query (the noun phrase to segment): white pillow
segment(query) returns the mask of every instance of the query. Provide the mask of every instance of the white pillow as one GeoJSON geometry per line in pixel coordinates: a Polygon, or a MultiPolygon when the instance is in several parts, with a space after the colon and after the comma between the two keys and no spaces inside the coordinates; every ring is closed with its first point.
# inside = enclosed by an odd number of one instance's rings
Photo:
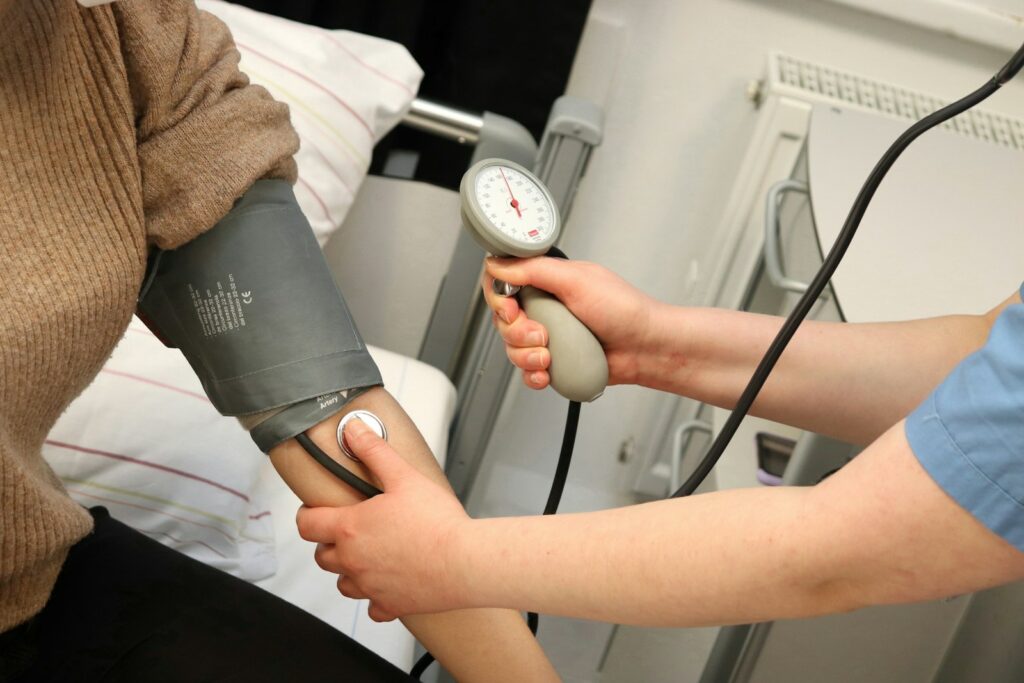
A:
{"type": "Polygon", "coordinates": [[[248,580],[262,579],[276,572],[274,533],[268,506],[255,487],[265,457],[236,420],[222,417],[207,399],[199,381],[179,351],[167,348],[135,317],[125,335],[93,383],[71,405],[51,431],[44,446],[43,454],[75,500],[86,507],[103,505],[115,518],[190,556],[248,580]]]}
{"type": "Polygon", "coordinates": [[[219,17],[229,26],[241,55],[241,68],[253,82],[266,87],[275,98],[290,105],[292,122],[302,141],[296,158],[300,177],[294,191],[321,244],[341,225],[368,170],[373,145],[399,122],[414,98],[423,73],[404,47],[386,40],[342,30],[331,31],[284,19],[218,0],[197,0],[198,7],[219,17]]]}

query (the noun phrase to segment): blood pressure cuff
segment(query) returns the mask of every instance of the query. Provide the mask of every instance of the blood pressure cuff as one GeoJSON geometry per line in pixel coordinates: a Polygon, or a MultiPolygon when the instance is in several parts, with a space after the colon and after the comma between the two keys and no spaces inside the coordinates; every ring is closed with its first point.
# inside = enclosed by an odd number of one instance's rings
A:
{"type": "Polygon", "coordinates": [[[239,416],[263,452],[337,412],[361,390],[383,383],[378,369],[368,353],[311,230],[296,201],[290,185],[281,180],[258,180],[215,227],[182,247],[152,254],[138,306],[138,314],[166,345],[180,349],[200,379],[213,405],[224,415],[239,416]]]}

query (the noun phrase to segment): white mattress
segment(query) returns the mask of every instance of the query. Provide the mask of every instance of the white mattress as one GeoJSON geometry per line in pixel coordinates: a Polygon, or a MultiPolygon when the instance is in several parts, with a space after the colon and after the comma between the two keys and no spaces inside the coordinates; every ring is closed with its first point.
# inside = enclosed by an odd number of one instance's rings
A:
{"type": "MultiPolygon", "coordinates": [[[[260,482],[272,512],[278,568],[275,575],[255,583],[325,621],[404,670],[412,666],[414,639],[399,621],[381,624],[374,622],[367,616],[367,601],[347,599],[336,590],[336,576],[320,569],[313,560],[314,546],[298,537],[294,524],[295,514],[301,503],[276,474],[268,459],[260,482]]],[[[370,347],[370,353],[378,364],[386,387],[408,413],[443,466],[447,445],[448,431],[455,407],[455,389],[442,372],[421,362],[386,350],[370,347]]]]}

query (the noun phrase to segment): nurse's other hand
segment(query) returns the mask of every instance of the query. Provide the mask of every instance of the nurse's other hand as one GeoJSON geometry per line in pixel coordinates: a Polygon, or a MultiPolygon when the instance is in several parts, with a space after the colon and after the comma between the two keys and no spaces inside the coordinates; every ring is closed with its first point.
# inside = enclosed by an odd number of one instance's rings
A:
{"type": "Polygon", "coordinates": [[[504,258],[487,258],[482,287],[494,324],[504,340],[508,357],[523,373],[524,383],[529,387],[539,389],[546,387],[550,380],[547,370],[550,364],[550,354],[547,349],[548,331],[539,323],[528,318],[515,297],[501,297],[492,291],[492,282],[496,278],[514,285],[530,285],[553,294],[597,337],[605,351],[609,367],[609,384],[637,383],[638,356],[654,351],[646,347],[654,311],[659,303],[604,267],[592,263],[547,257],[523,259],[504,258]]]}
{"type": "Polygon", "coordinates": [[[452,491],[419,473],[371,430],[357,419],[346,425],[346,440],[354,452],[376,477],[384,492],[361,503],[344,507],[300,508],[296,519],[300,537],[318,544],[314,557],[321,568],[339,574],[338,589],[344,596],[357,599],[370,598],[369,616],[377,621],[387,621],[410,614],[429,613],[459,608],[463,594],[454,570],[455,560],[451,541],[461,528],[472,522],[452,491]]]}

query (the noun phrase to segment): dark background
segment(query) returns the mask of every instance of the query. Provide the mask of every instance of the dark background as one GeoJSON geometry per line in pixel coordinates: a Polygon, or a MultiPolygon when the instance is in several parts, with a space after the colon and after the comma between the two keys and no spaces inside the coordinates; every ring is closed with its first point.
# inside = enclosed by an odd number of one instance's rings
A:
{"type": "MultiPolygon", "coordinates": [[[[539,142],[552,103],[564,90],[591,0],[517,0],[506,2],[476,0],[234,0],[253,9],[328,28],[342,28],[388,39],[404,44],[425,72],[419,95],[425,98],[477,112],[486,110],[509,117],[526,126],[539,142]]],[[[400,127],[378,144],[370,172],[379,172],[390,149],[410,149],[421,153],[416,178],[454,188],[466,167],[472,150],[400,127]]]]}

